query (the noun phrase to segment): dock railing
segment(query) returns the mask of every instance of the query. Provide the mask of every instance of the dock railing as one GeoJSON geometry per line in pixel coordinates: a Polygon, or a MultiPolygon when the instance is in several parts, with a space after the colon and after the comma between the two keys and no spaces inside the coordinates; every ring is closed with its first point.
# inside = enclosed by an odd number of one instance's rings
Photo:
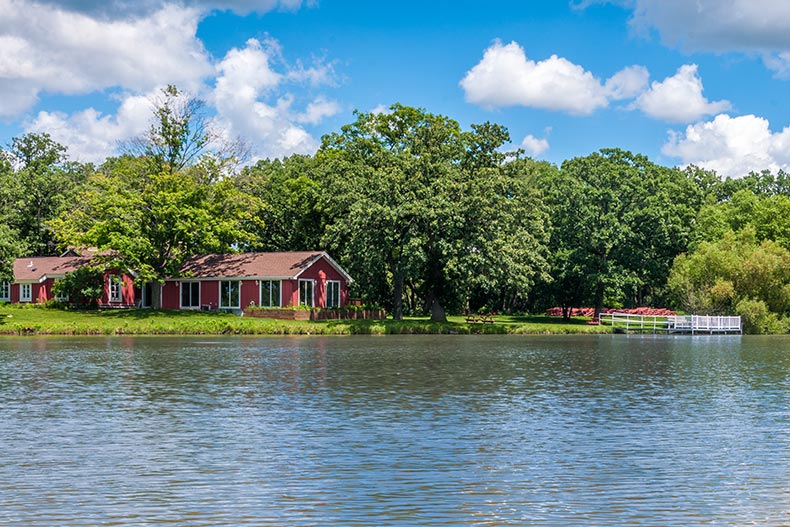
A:
{"type": "Polygon", "coordinates": [[[695,333],[742,333],[741,316],[735,316],[680,315],[670,316],[664,316],[642,315],[613,312],[599,315],[599,322],[603,325],[610,325],[614,331],[635,332],[695,333]]]}

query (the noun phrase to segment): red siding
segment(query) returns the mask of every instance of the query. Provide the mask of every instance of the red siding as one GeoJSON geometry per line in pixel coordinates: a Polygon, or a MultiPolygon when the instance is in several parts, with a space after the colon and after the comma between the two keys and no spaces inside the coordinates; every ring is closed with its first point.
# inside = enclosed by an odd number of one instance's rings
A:
{"type": "Polygon", "coordinates": [[[240,306],[242,309],[251,305],[258,306],[260,294],[259,292],[260,286],[258,281],[252,280],[245,280],[241,282],[240,295],[240,306]]]}
{"type": "MultiPolygon", "coordinates": [[[[315,306],[320,307],[326,307],[326,284],[327,280],[340,281],[341,296],[340,300],[341,306],[346,304],[347,298],[347,286],[345,278],[324,258],[322,257],[302,273],[299,278],[302,279],[311,279],[315,280],[314,293],[315,306]]],[[[298,301],[298,283],[294,285],[297,289],[294,299],[294,306],[298,301]]]]}
{"type": "Polygon", "coordinates": [[[218,308],[219,302],[219,282],[214,280],[208,281],[201,282],[200,299],[201,306],[206,305],[213,310],[218,308]]]}
{"type": "Polygon", "coordinates": [[[162,309],[179,309],[180,305],[180,289],[176,286],[176,282],[172,281],[166,281],[162,287],[162,309]]]}
{"type": "MultiPolygon", "coordinates": [[[[299,279],[311,279],[315,281],[314,293],[315,306],[320,307],[326,306],[326,281],[331,280],[340,282],[341,293],[340,298],[341,305],[346,305],[348,297],[346,279],[324,258],[320,258],[301,274],[299,279]]],[[[251,305],[259,305],[260,299],[260,281],[240,277],[235,280],[241,280],[240,306],[241,310],[251,305]]],[[[219,306],[219,300],[220,280],[201,280],[200,295],[200,304],[216,310],[219,306]]],[[[163,288],[162,308],[167,309],[180,309],[180,289],[175,285],[177,280],[165,281],[163,288]]],[[[298,280],[281,280],[281,293],[282,305],[285,307],[298,305],[299,297],[298,280]]]]}
{"type": "Polygon", "coordinates": [[[298,303],[298,283],[293,280],[283,280],[281,284],[282,290],[281,292],[282,298],[283,307],[296,306],[298,303]]]}

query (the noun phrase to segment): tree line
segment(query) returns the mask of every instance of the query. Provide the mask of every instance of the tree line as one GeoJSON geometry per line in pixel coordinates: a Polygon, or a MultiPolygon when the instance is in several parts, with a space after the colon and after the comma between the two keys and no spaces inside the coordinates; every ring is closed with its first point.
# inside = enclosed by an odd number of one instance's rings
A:
{"type": "Polygon", "coordinates": [[[166,276],[176,276],[181,263],[190,255],[210,252],[328,250],[356,280],[351,294],[387,308],[396,319],[411,314],[430,314],[435,321],[463,311],[538,312],[559,305],[568,317],[573,307],[594,306],[597,313],[605,307],[661,306],[697,313],[743,315],[748,331],[785,333],[790,327],[790,177],[784,171],[755,173],[724,181],[712,172],[693,166],[683,169],[660,166],[642,155],[610,148],[555,165],[505,150],[511,139],[506,128],[489,122],[465,129],[448,117],[397,104],[384,113],[355,113],[355,121],[326,136],[313,156],[296,155],[239,166],[240,142],[217,143],[222,131],[212,130],[199,102],[170,86],[156,102],[149,132],[126,146],[123,154],[96,165],[69,161],[66,149],[46,134],[25,134],[0,151],[0,276],[9,280],[14,257],[57,255],[67,246],[95,247],[103,251],[105,264],[132,269],[144,280],[160,283],[166,276]]]}

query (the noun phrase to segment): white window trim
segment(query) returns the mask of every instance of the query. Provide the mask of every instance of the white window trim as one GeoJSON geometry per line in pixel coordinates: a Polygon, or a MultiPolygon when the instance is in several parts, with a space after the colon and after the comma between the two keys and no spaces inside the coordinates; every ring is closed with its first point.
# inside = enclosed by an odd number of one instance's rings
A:
{"type": "Polygon", "coordinates": [[[0,302],[10,302],[10,297],[11,283],[8,281],[0,281],[0,302]]]}
{"type": "Polygon", "coordinates": [[[301,287],[301,282],[307,282],[311,283],[311,289],[312,295],[311,302],[308,307],[315,307],[315,279],[298,279],[298,305],[302,306],[303,305],[308,306],[302,302],[301,287]]]}
{"type": "Polygon", "coordinates": [[[117,303],[122,302],[123,298],[122,289],[122,277],[119,275],[110,274],[108,277],[108,301],[112,303],[117,303]]]}
{"type": "Polygon", "coordinates": [[[20,302],[32,302],[32,283],[21,283],[20,286],[20,302]]]}
{"type": "MultiPolygon", "coordinates": [[[[201,295],[202,293],[200,283],[199,281],[185,281],[180,281],[178,297],[179,297],[179,309],[186,310],[199,310],[201,305],[201,295]],[[198,292],[197,305],[183,305],[183,288],[186,286],[192,287],[192,284],[198,284],[197,291],[198,292]]],[[[190,300],[193,300],[190,295],[190,300]]]]}
{"type": "Polygon", "coordinates": [[[268,279],[260,279],[259,282],[259,300],[258,305],[263,307],[263,293],[262,288],[264,282],[268,282],[272,283],[277,282],[279,285],[278,289],[279,293],[279,298],[277,298],[277,304],[267,307],[282,307],[282,280],[268,279]]]}
{"type": "Polygon", "coordinates": [[[240,309],[241,299],[241,288],[242,282],[239,280],[220,280],[218,286],[219,284],[219,309],[240,309]],[[224,300],[222,292],[222,283],[229,283],[234,282],[238,284],[238,297],[236,305],[223,305],[224,300]]]}
{"type": "Polygon", "coordinates": [[[329,308],[340,307],[341,303],[341,282],[338,280],[327,280],[326,282],[325,307],[329,308]],[[329,303],[329,298],[330,284],[332,285],[337,284],[337,304],[330,306],[329,303]]]}

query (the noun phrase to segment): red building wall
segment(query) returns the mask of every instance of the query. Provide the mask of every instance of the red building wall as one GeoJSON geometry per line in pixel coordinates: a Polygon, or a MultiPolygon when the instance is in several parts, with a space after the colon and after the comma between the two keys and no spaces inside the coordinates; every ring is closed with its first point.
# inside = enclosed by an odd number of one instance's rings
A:
{"type": "MultiPolygon", "coordinates": [[[[340,306],[346,305],[347,299],[347,286],[345,278],[324,258],[322,257],[300,275],[300,279],[314,279],[314,301],[316,307],[326,307],[326,281],[331,280],[340,282],[340,306]]],[[[293,305],[297,305],[299,300],[298,293],[298,281],[295,281],[293,285],[295,289],[292,296],[293,305]]]]}
{"type": "Polygon", "coordinates": [[[260,299],[260,285],[259,281],[253,280],[245,280],[241,282],[240,295],[240,307],[243,309],[251,305],[258,306],[260,299]]]}
{"type": "Polygon", "coordinates": [[[180,290],[175,281],[166,281],[162,287],[162,309],[179,309],[180,305],[180,290]]]}

